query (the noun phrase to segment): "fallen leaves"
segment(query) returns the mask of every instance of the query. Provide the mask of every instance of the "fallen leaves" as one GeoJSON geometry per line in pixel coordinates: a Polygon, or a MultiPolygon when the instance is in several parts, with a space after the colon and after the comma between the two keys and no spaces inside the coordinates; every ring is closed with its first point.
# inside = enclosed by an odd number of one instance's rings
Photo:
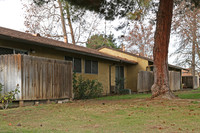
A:
{"type": "Polygon", "coordinates": [[[174,110],[176,109],[172,108],[169,110],[176,111],[174,110]]]}
{"type": "Polygon", "coordinates": [[[175,126],[175,124],[171,124],[171,126],[175,126]]]}
{"type": "Polygon", "coordinates": [[[23,126],[20,124],[20,123],[16,125],[18,126],[23,126]]]}

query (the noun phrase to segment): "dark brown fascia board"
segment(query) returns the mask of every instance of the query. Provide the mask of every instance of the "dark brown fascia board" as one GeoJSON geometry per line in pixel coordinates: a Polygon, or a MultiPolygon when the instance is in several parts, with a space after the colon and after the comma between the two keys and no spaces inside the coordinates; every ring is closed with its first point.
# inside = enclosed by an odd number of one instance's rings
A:
{"type": "Polygon", "coordinates": [[[168,63],[169,67],[170,67],[183,70],[187,70],[186,69],[181,67],[169,64],[168,63]]]}
{"type": "MultiPolygon", "coordinates": [[[[137,62],[128,61],[124,60],[122,60],[112,57],[102,55],[90,53],[88,53],[84,51],[72,49],[60,46],[53,45],[49,44],[41,43],[35,41],[31,41],[23,39],[12,37],[13,36],[0,35],[0,38],[6,40],[10,40],[20,42],[26,43],[34,45],[46,47],[55,49],[56,50],[68,52],[78,54],[89,56],[95,57],[98,58],[112,61],[125,63],[132,64],[137,64],[137,62]]],[[[69,44],[67,45],[71,45],[73,44],[69,44]]],[[[99,52],[98,50],[97,52],[99,52]]]]}
{"type": "MultiPolygon", "coordinates": [[[[172,65],[171,64],[168,64],[168,66],[176,69],[182,69],[185,70],[185,68],[179,67],[178,66],[172,65]]],[[[153,60],[149,62],[151,62],[153,63],[153,60]]],[[[149,61],[149,60],[148,60],[149,61]]]]}

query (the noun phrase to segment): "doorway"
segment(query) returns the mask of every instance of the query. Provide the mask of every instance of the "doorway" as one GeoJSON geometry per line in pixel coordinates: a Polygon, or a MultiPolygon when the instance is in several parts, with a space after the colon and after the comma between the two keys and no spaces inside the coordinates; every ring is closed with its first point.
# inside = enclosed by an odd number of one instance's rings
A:
{"type": "Polygon", "coordinates": [[[124,89],[124,66],[116,66],[115,69],[115,85],[117,89],[124,89]]]}

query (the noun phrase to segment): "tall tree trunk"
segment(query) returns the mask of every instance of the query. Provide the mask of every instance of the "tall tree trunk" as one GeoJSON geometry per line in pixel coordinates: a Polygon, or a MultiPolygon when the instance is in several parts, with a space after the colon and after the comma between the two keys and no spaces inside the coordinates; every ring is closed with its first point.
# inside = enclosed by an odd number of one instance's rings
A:
{"type": "Polygon", "coordinates": [[[195,89],[195,43],[193,41],[192,50],[192,67],[191,65],[192,70],[193,84],[193,89],[195,89]]]}
{"type": "Polygon", "coordinates": [[[171,28],[172,17],[173,9],[173,0],[160,0],[159,10],[158,11],[157,18],[157,22],[155,36],[155,42],[153,50],[154,64],[154,83],[152,87],[151,88],[152,94],[152,98],[158,97],[170,99],[175,97],[171,91],[169,87],[169,82],[168,63],[168,49],[170,36],[171,28]]]}
{"type": "Polygon", "coordinates": [[[198,11],[194,10],[193,23],[192,21],[193,25],[192,27],[191,31],[192,29],[193,38],[192,53],[192,70],[193,84],[193,89],[195,89],[195,62],[196,48],[195,46],[197,45],[197,33],[196,35],[197,29],[197,12],[198,11]]]}
{"type": "Polygon", "coordinates": [[[65,22],[63,10],[61,1],[59,0],[58,1],[59,7],[61,16],[61,20],[63,33],[64,41],[66,43],[68,43],[67,33],[66,30],[66,25],[65,27],[66,23],[65,22]]]}
{"type": "Polygon", "coordinates": [[[65,2],[66,4],[65,3],[66,6],[67,18],[70,29],[72,41],[72,42],[75,46],[75,39],[72,25],[70,16],[69,5],[67,1],[65,2]]]}

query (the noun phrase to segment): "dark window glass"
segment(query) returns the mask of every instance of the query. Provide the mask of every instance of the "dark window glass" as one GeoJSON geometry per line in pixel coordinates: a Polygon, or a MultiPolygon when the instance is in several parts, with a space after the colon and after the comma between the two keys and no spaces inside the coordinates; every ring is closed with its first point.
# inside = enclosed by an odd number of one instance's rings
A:
{"type": "Polygon", "coordinates": [[[81,58],[74,58],[69,56],[65,56],[65,60],[70,61],[72,61],[73,67],[73,71],[79,73],[81,73],[81,58]]]}
{"type": "Polygon", "coordinates": [[[153,71],[153,67],[154,66],[150,67],[150,71],[153,71]]]}
{"type": "Polygon", "coordinates": [[[28,55],[28,52],[27,51],[15,50],[14,49],[15,54],[24,54],[28,55]]]}
{"type": "Polygon", "coordinates": [[[85,60],[85,73],[98,74],[98,62],[97,61],[85,60]]]}
{"type": "Polygon", "coordinates": [[[9,54],[13,54],[13,49],[5,48],[0,48],[0,55],[9,54]]]}
{"type": "Polygon", "coordinates": [[[96,61],[92,61],[92,73],[94,74],[98,74],[98,62],[96,61]]]}
{"type": "Polygon", "coordinates": [[[73,57],[65,56],[65,60],[69,61],[73,61],[73,57]]]}
{"type": "Polygon", "coordinates": [[[79,58],[74,58],[74,64],[73,62],[74,66],[74,71],[80,73],[81,73],[81,59],[79,58]]]}
{"type": "Polygon", "coordinates": [[[119,83],[116,82],[116,86],[120,87],[118,88],[124,89],[124,67],[122,66],[116,66],[115,70],[116,72],[115,73],[115,77],[116,79],[119,83]]]}
{"type": "Polygon", "coordinates": [[[124,78],[124,67],[122,66],[120,66],[120,77],[123,78],[124,78]]]}
{"type": "Polygon", "coordinates": [[[85,60],[85,73],[91,73],[91,61],[89,60],[85,60]]]}

